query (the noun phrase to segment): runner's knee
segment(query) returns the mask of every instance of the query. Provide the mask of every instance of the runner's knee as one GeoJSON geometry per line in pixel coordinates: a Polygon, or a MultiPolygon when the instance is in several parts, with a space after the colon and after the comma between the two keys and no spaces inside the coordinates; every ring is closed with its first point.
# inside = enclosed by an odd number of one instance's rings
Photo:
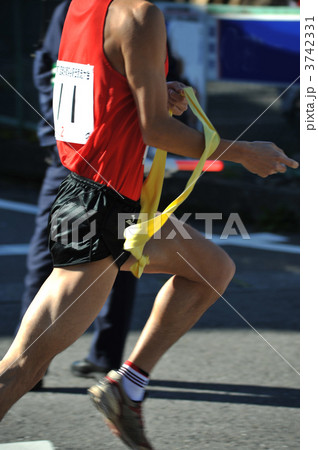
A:
{"type": "Polygon", "coordinates": [[[226,261],[222,264],[224,265],[223,270],[223,277],[224,287],[223,293],[233,278],[236,270],[236,267],[234,262],[230,256],[226,255],[227,256],[226,261]]]}
{"type": "Polygon", "coordinates": [[[231,257],[224,252],[221,258],[219,258],[217,262],[210,272],[209,280],[210,288],[214,289],[218,294],[222,295],[225,291],[234,276],[236,268],[235,264],[231,257]]]}

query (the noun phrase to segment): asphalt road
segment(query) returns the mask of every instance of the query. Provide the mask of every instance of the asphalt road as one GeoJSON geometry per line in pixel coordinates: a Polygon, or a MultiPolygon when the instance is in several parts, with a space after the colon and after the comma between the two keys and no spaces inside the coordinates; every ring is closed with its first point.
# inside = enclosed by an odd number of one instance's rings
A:
{"type": "MultiPolygon", "coordinates": [[[[281,247],[271,246],[272,250],[239,246],[234,243],[225,248],[236,262],[237,274],[222,298],[206,313],[196,326],[165,355],[153,372],[148,397],[145,403],[145,422],[149,436],[156,450],[197,449],[272,449],[299,449],[299,256],[297,252],[297,236],[288,235],[281,247]]],[[[74,378],[69,371],[70,362],[85,356],[92,335],[88,332],[72,346],[53,360],[42,391],[29,393],[14,406],[0,425],[0,450],[5,450],[4,443],[15,443],[7,449],[18,450],[24,448],[44,450],[51,442],[51,448],[67,450],[90,449],[120,449],[125,448],[106,428],[100,415],[91,405],[85,391],[95,380],[74,378]],[[27,447],[17,445],[29,441],[47,441],[27,447]]],[[[32,232],[34,216],[31,212],[23,212],[0,206],[1,229],[0,242],[0,358],[10,345],[12,334],[16,324],[25,271],[26,250],[23,246],[27,244],[32,232]]],[[[145,275],[140,279],[126,352],[130,351],[149,313],[156,292],[165,280],[164,276],[145,275]]],[[[35,204],[37,191],[31,186],[14,186],[10,184],[0,184],[0,199],[35,204]]]]}

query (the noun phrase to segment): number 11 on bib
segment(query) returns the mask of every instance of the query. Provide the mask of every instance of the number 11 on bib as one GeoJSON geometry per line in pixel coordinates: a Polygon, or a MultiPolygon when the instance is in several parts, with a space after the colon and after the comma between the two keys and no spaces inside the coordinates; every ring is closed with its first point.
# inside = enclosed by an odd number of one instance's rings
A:
{"type": "Polygon", "coordinates": [[[53,100],[53,112],[54,118],[55,138],[61,141],[79,144],[85,144],[94,129],[94,66],[68,62],[64,61],[57,61],[56,74],[54,81],[53,100]]]}

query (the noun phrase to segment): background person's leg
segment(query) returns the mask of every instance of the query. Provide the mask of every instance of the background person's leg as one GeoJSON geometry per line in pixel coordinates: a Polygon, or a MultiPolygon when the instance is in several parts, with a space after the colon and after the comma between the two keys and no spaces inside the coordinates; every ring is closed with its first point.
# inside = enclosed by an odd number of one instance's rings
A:
{"type": "Polygon", "coordinates": [[[95,330],[89,353],[86,359],[94,364],[98,366],[115,369],[119,367],[121,363],[125,342],[129,328],[136,288],[137,280],[130,272],[119,272],[108,300],[105,304],[94,322],[95,330]],[[107,347],[107,352],[104,351],[107,347]]]}
{"type": "Polygon", "coordinates": [[[99,261],[66,268],[68,269],[55,268],[50,276],[43,285],[28,309],[22,321],[19,331],[7,353],[0,363],[0,420],[15,402],[35,385],[43,376],[52,358],[70,345],[82,335],[95,318],[103,305],[110,291],[118,271],[116,264],[112,264],[113,258],[109,257],[99,261]]]}
{"type": "Polygon", "coordinates": [[[35,220],[35,228],[30,242],[30,246],[27,258],[27,273],[24,282],[24,291],[21,301],[21,305],[19,321],[19,326],[22,319],[31,302],[34,298],[41,286],[50,274],[53,268],[52,260],[48,245],[48,221],[50,210],[57,193],[59,185],[70,172],[63,165],[53,165],[48,167],[45,174],[38,199],[38,211],[35,220]]]}

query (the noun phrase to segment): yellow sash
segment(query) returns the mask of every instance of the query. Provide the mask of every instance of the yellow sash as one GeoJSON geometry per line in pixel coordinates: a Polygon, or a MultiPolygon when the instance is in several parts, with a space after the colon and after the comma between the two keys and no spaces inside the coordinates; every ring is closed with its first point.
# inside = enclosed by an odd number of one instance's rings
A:
{"type": "Polygon", "coordinates": [[[201,174],[205,161],[211,156],[218,146],[220,141],[219,135],[211,123],[202,109],[191,87],[184,88],[184,90],[188,103],[192,111],[201,122],[203,126],[205,138],[205,148],[197,165],[188,181],[184,190],[178,197],[167,206],[161,214],[156,215],[160,199],[165,171],[165,167],[167,152],[162,150],[157,149],[149,174],[143,185],[140,199],[141,207],[140,216],[137,223],[126,228],[124,234],[125,240],[124,249],[130,252],[137,260],[130,268],[131,272],[139,279],[142,275],[145,265],[149,264],[149,257],[143,254],[144,247],[146,243],[165,223],[169,217],[177,208],[189,195],[192,191],[196,182],[201,174]]]}

